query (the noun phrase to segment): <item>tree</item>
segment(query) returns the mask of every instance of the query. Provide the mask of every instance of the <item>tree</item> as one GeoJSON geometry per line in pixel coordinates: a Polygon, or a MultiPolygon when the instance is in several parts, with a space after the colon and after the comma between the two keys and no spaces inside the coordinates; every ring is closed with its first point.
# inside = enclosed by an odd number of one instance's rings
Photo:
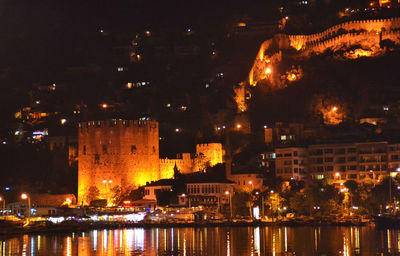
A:
{"type": "Polygon", "coordinates": [[[268,205],[271,212],[272,220],[274,217],[275,216],[279,216],[278,212],[283,206],[284,201],[285,203],[285,199],[282,197],[281,197],[279,193],[272,193],[269,198],[269,199],[264,203],[268,205]]]}
{"type": "Polygon", "coordinates": [[[117,185],[118,186],[114,186],[111,190],[111,196],[112,194],[111,203],[113,205],[120,205],[125,199],[129,198],[130,194],[131,194],[132,188],[127,187],[129,188],[122,189],[121,186],[117,185]]]}
{"type": "Polygon", "coordinates": [[[96,186],[92,186],[87,189],[86,200],[89,204],[92,201],[99,199],[100,192],[98,188],[96,186]]]}
{"type": "Polygon", "coordinates": [[[245,216],[250,216],[251,218],[251,207],[253,202],[251,193],[246,192],[236,192],[232,198],[232,204],[234,216],[236,215],[245,216]],[[250,212],[249,210],[250,207],[250,212]]]}

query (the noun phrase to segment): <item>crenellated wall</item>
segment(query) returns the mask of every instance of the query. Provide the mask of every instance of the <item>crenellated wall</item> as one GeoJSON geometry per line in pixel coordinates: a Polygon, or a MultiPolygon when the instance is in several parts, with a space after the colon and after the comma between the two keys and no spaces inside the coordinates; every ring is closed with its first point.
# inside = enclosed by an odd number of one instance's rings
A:
{"type": "MultiPolygon", "coordinates": [[[[364,20],[351,21],[336,25],[327,29],[323,32],[309,35],[288,35],[290,43],[292,47],[298,50],[312,46],[320,42],[336,36],[342,33],[361,32],[372,32],[378,33],[387,31],[391,31],[395,30],[400,29],[400,18],[392,18],[390,19],[364,20]]],[[[357,33],[353,33],[353,35],[357,35],[357,33]]]]}
{"type": "Polygon", "coordinates": [[[329,28],[319,33],[308,35],[294,35],[278,34],[262,43],[249,75],[249,85],[256,85],[258,81],[268,78],[272,86],[277,86],[277,80],[273,78],[275,74],[266,75],[266,68],[272,68],[274,64],[278,64],[282,58],[282,51],[286,50],[295,49],[299,57],[308,57],[315,54],[320,54],[329,49],[334,52],[340,50],[350,50],[350,47],[359,46],[360,51],[347,53],[343,58],[356,58],[366,56],[375,56],[382,55],[386,50],[379,45],[384,40],[389,39],[399,46],[400,42],[400,18],[368,20],[349,21],[329,28]]]}
{"type": "Polygon", "coordinates": [[[223,153],[222,144],[220,143],[208,143],[206,144],[197,144],[196,147],[196,155],[198,156],[202,155],[205,157],[206,161],[209,161],[211,166],[218,164],[223,162],[223,153]]]}
{"type": "Polygon", "coordinates": [[[194,161],[191,157],[190,153],[182,153],[181,158],[173,159],[164,158],[166,159],[160,159],[160,171],[165,178],[172,178],[174,175],[174,169],[175,165],[181,173],[185,174],[192,173],[193,171],[194,165],[194,161]]]}

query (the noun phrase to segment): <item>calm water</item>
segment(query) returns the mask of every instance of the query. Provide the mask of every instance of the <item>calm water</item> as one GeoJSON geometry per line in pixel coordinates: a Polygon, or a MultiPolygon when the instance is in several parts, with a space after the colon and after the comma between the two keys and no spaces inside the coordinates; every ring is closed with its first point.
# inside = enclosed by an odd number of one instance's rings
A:
{"type": "Polygon", "coordinates": [[[148,229],[138,228],[114,230],[99,230],[81,233],[36,235],[25,235],[0,241],[0,256],[7,255],[131,255],[263,255],[400,255],[400,230],[378,230],[372,227],[260,227],[236,228],[156,228],[148,229]]]}

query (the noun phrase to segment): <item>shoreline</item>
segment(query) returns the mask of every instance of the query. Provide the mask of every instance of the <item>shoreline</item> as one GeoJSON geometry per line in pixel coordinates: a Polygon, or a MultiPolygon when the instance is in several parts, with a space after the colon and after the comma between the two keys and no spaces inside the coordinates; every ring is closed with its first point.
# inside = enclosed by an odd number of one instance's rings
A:
{"type": "Polygon", "coordinates": [[[55,224],[49,224],[41,226],[35,226],[25,227],[16,225],[3,228],[0,225],[0,239],[5,239],[26,234],[33,235],[38,234],[59,233],[84,232],[101,229],[111,229],[138,228],[143,228],[147,229],[152,228],[185,228],[230,227],[265,227],[269,226],[274,227],[291,227],[314,226],[364,226],[373,224],[375,222],[350,222],[352,221],[338,222],[310,221],[299,222],[285,221],[266,222],[264,221],[224,221],[190,222],[140,222],[136,223],[118,222],[107,222],[70,222],[55,224]]]}

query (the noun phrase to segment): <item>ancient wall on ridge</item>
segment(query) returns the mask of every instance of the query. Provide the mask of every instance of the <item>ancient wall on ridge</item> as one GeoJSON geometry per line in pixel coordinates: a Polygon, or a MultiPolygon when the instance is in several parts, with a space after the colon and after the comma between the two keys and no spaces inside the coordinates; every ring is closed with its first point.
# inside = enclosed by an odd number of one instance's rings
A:
{"type": "Polygon", "coordinates": [[[296,49],[299,57],[308,57],[314,54],[320,54],[329,49],[334,52],[337,50],[348,50],[354,46],[360,46],[360,51],[349,53],[342,57],[352,59],[367,56],[376,56],[381,55],[386,51],[380,44],[382,40],[388,39],[392,41],[396,44],[400,44],[400,18],[391,18],[389,19],[365,20],[351,21],[336,25],[319,33],[308,35],[294,35],[278,34],[262,43],[249,75],[249,85],[256,85],[257,82],[266,78],[270,78],[272,86],[274,84],[273,73],[268,76],[265,70],[280,62],[282,58],[282,50],[296,49]]]}

